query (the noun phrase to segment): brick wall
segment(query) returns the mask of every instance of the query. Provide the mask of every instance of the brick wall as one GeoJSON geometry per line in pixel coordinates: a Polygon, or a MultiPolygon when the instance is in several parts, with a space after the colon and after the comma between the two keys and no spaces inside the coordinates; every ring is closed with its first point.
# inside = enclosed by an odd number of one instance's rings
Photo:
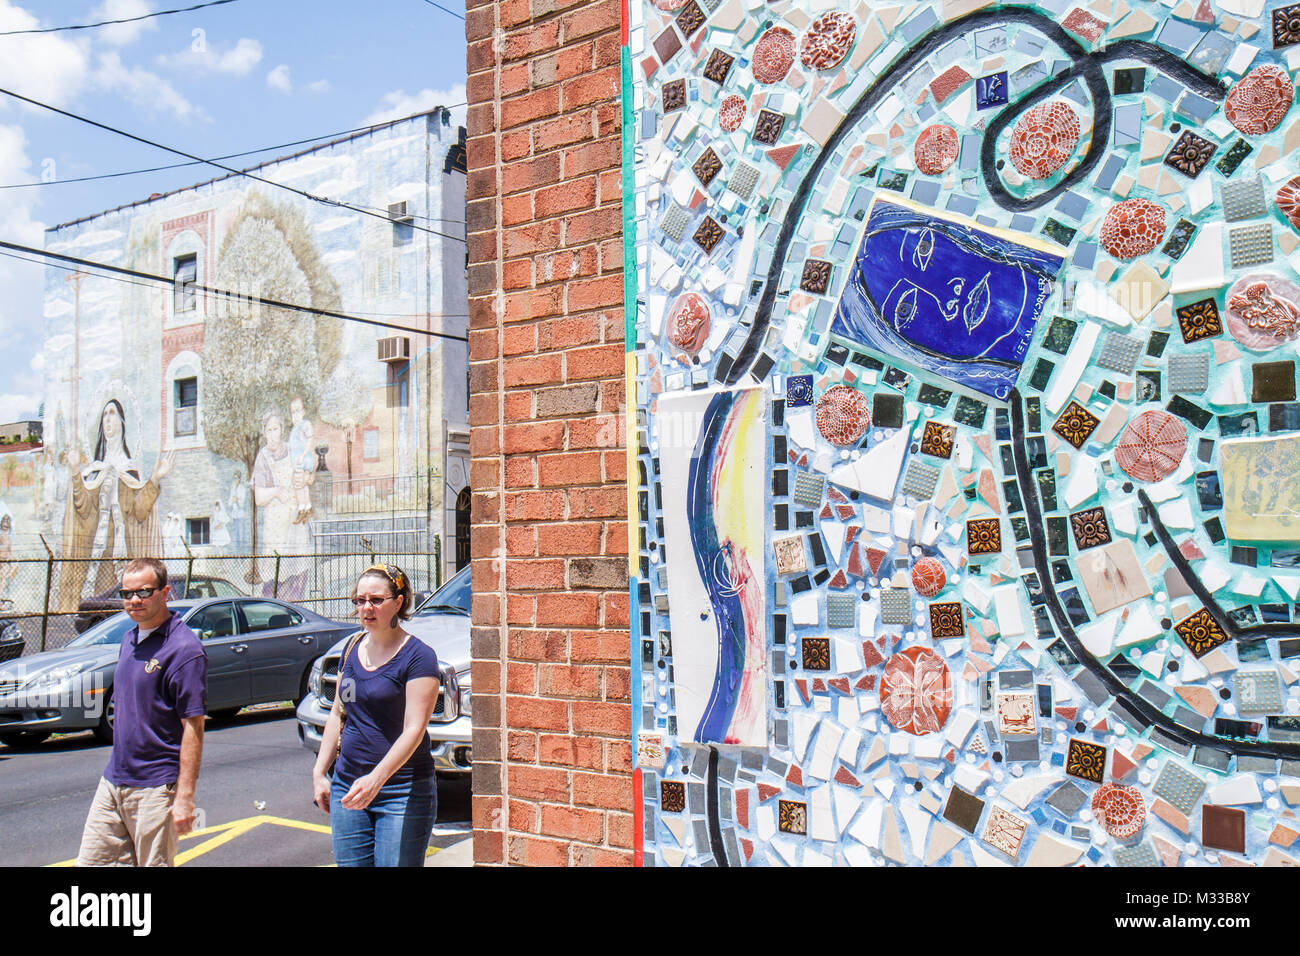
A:
{"type": "Polygon", "coordinates": [[[631,863],[633,843],[625,478],[619,74],[620,38],[618,0],[470,0],[468,7],[468,191],[472,504],[475,860],[480,864],[603,865],[631,863]]]}

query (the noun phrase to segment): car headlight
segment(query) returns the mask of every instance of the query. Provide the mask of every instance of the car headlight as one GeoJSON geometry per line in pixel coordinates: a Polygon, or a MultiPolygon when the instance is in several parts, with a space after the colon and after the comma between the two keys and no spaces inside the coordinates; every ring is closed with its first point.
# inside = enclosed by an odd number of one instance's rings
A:
{"type": "Polygon", "coordinates": [[[470,716],[472,712],[472,692],[471,681],[468,670],[465,675],[459,682],[459,695],[458,702],[460,715],[470,716]]]}
{"type": "Polygon", "coordinates": [[[55,668],[38,674],[28,679],[25,685],[25,689],[37,689],[55,686],[66,681],[88,669],[94,667],[96,662],[92,661],[83,661],[77,663],[55,668]]]}
{"type": "Polygon", "coordinates": [[[4,623],[0,628],[0,640],[5,642],[23,639],[23,635],[20,627],[17,621],[10,620],[4,623]]]}
{"type": "Polygon", "coordinates": [[[309,692],[317,697],[322,697],[322,676],[323,672],[324,658],[318,658],[313,664],[310,671],[308,681],[309,692]]]}

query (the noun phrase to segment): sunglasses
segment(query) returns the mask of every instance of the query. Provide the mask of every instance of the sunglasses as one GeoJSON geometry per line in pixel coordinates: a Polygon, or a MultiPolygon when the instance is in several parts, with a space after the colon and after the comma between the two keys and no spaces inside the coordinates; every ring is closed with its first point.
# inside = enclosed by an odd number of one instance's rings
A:
{"type": "Polygon", "coordinates": [[[125,601],[135,597],[142,599],[147,599],[162,589],[158,587],[146,587],[132,590],[128,589],[120,589],[118,592],[120,598],[125,601]]]}
{"type": "Polygon", "coordinates": [[[377,607],[381,605],[386,601],[394,599],[394,595],[381,598],[375,598],[355,597],[351,599],[354,606],[358,608],[365,606],[377,607]]]}

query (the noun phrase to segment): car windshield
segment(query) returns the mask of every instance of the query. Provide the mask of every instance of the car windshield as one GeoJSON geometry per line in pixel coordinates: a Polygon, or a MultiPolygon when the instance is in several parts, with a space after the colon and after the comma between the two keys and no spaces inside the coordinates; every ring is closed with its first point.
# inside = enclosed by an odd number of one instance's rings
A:
{"type": "Polygon", "coordinates": [[[120,644],[124,635],[133,625],[131,618],[123,612],[107,618],[88,629],[66,645],[68,647],[82,647],[100,645],[120,644]]]}
{"type": "Polygon", "coordinates": [[[459,572],[442,587],[437,590],[416,612],[415,617],[422,617],[443,614],[469,615],[471,603],[471,583],[470,570],[467,566],[459,572]]]}

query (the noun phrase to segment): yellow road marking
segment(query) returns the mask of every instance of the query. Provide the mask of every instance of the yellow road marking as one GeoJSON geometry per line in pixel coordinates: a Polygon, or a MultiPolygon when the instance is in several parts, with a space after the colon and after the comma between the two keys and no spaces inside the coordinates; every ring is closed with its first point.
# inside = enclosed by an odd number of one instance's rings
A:
{"type": "MultiPolygon", "coordinates": [[[[327,835],[331,832],[329,826],[263,814],[208,827],[180,836],[179,840],[187,840],[198,837],[211,837],[205,841],[178,854],[175,860],[177,867],[211,851],[264,824],[302,830],[327,835]]],[[[51,867],[70,867],[75,865],[76,858],[47,865],[51,867]]]]}

